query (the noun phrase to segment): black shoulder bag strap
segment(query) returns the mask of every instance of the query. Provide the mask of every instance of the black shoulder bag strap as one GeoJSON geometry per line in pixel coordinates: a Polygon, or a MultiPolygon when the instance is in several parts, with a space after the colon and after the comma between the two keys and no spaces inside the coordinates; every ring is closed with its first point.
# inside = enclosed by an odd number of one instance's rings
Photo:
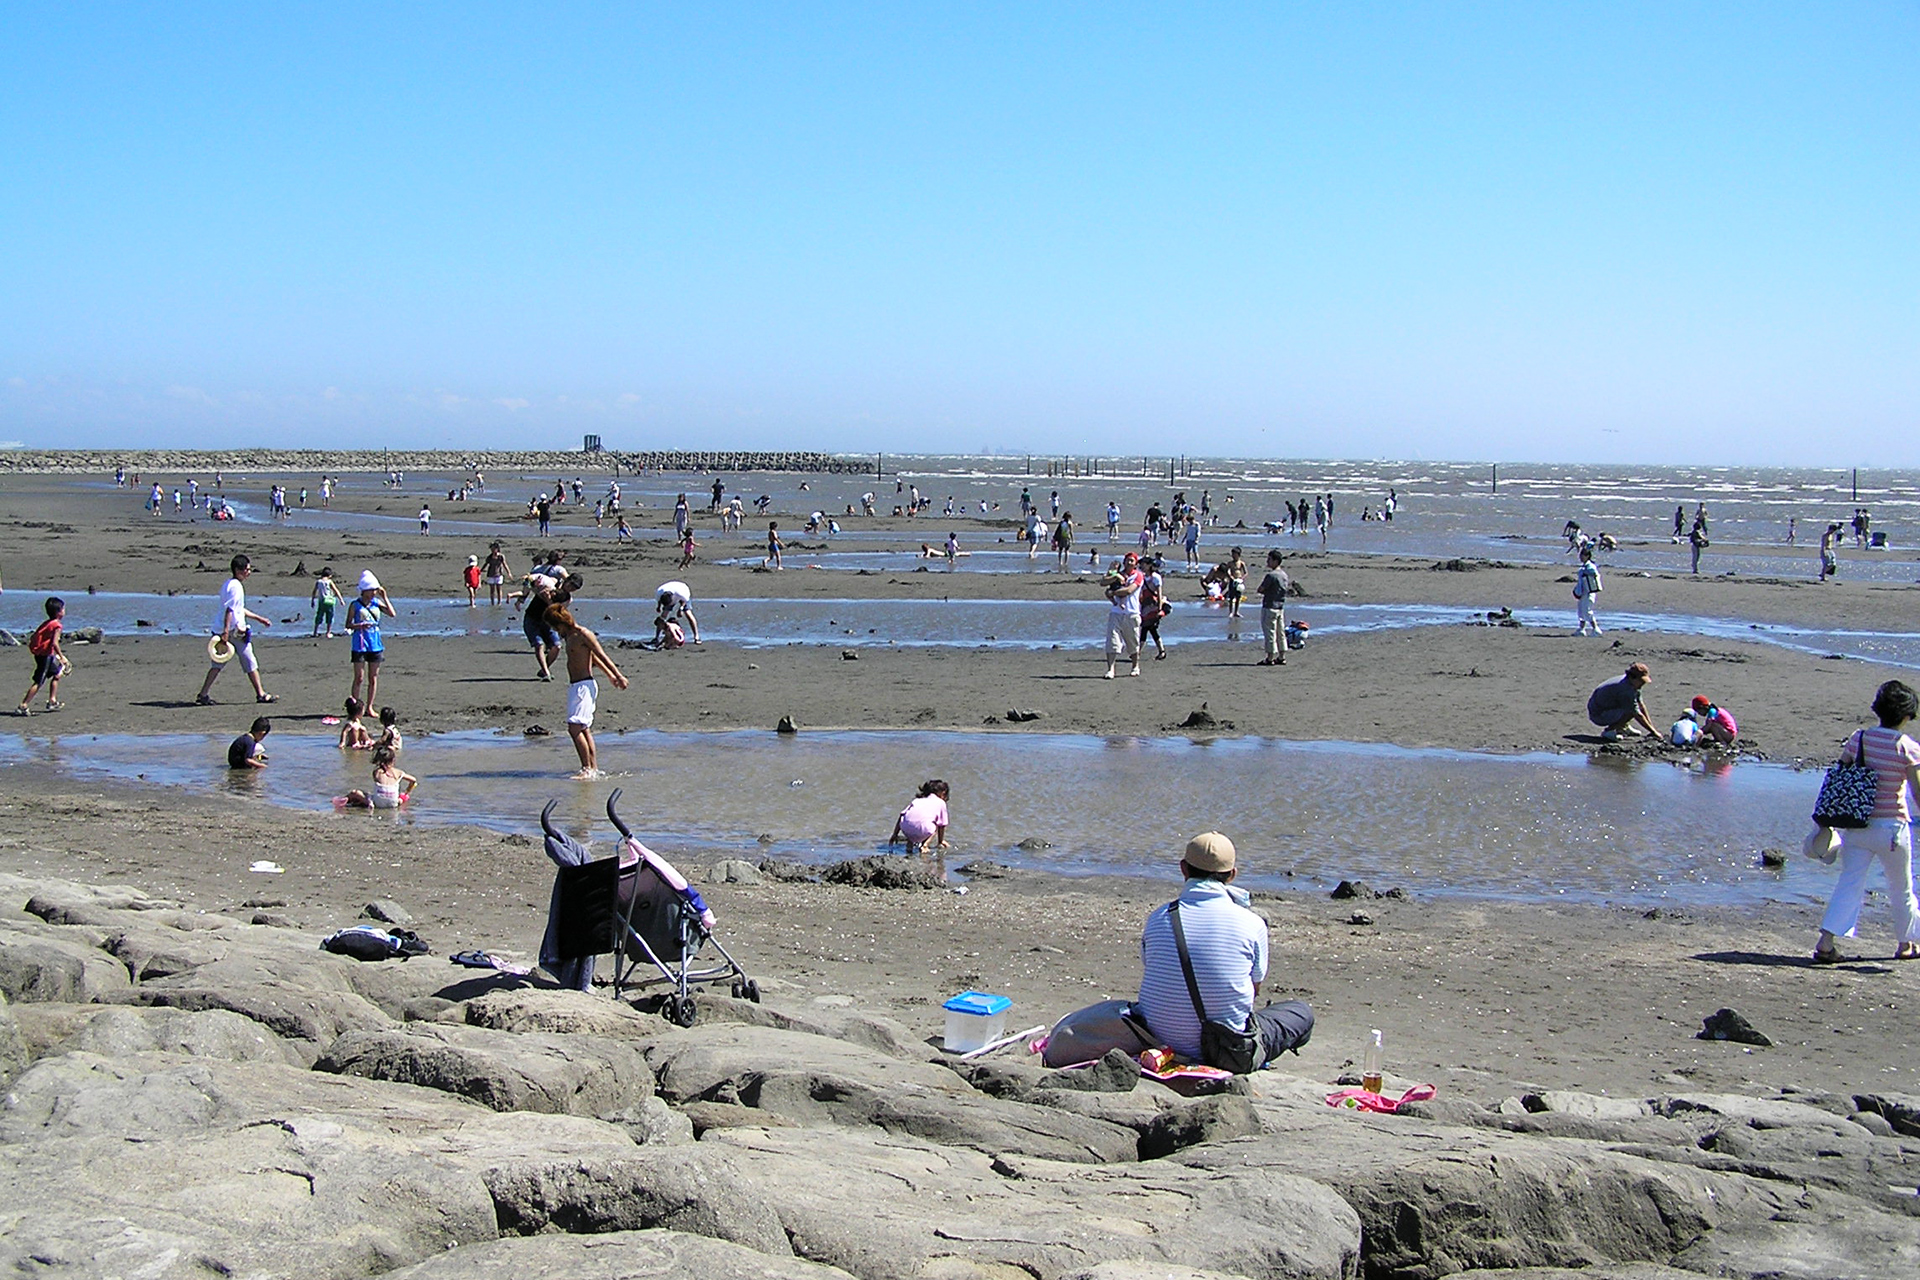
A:
{"type": "Polygon", "coordinates": [[[1204,1025],[1208,1019],[1190,956],[1179,914],[1179,903],[1177,899],[1169,903],[1168,915],[1191,1000],[1200,1022],[1204,1025]]]}

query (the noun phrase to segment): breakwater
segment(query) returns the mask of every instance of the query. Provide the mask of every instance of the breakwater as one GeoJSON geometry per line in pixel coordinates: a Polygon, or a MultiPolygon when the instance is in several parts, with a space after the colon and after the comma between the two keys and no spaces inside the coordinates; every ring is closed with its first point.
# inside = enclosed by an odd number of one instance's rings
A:
{"type": "Polygon", "coordinates": [[[17,450],[0,452],[0,473],[113,474],[117,467],[142,476],[271,473],[305,474],[404,471],[450,474],[535,472],[574,475],[589,471],[614,474],[672,471],[687,472],[797,472],[855,474],[873,470],[873,459],[805,451],[621,450],[474,451],[442,450],[301,450],[273,449],[189,450],[17,450]]]}

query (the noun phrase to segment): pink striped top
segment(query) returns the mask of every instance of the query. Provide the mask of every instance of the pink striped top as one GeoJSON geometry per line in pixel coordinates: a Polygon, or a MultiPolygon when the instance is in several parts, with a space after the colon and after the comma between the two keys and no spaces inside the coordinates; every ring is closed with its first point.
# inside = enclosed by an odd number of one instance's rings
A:
{"type": "MultiPolygon", "coordinates": [[[[1874,770],[1877,780],[1873,817],[1907,822],[1911,820],[1907,786],[1910,770],[1920,763],[1920,745],[1913,738],[1894,729],[1876,726],[1862,730],[1858,735],[1861,762],[1874,770]]],[[[1854,753],[1850,749],[1846,754],[1851,758],[1854,753]]]]}

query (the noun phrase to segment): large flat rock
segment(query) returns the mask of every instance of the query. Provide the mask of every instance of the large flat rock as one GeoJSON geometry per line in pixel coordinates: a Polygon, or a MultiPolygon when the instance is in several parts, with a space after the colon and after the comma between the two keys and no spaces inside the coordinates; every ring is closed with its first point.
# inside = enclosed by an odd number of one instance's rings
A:
{"type": "Polygon", "coordinates": [[[665,1277],[685,1277],[689,1280],[852,1280],[846,1271],[790,1257],[775,1257],[729,1242],[674,1231],[654,1229],[590,1235],[544,1235],[508,1238],[457,1248],[428,1261],[385,1274],[381,1280],[661,1280],[665,1277]]]}
{"type": "Polygon", "coordinates": [[[949,1069],[931,1062],[906,1061],[850,1041],[796,1031],[740,1024],[700,1025],[648,1042],[645,1053],[656,1074],[660,1093],[671,1102],[736,1099],[715,1097],[725,1087],[737,1092],[742,1083],[775,1067],[831,1075],[883,1089],[911,1085],[958,1096],[977,1097],[971,1086],[949,1069]]]}
{"type": "Polygon", "coordinates": [[[303,1054],[259,1022],[224,1009],[188,1011],[164,1007],[96,1005],[72,1007],[64,1021],[70,1029],[50,1050],[60,1052],[84,1052],[112,1058],[153,1052],[236,1061],[258,1061],[303,1066],[303,1054]]]}
{"type": "Polygon", "coordinates": [[[29,1063],[29,1051],[27,1042],[12,1011],[11,1005],[4,993],[0,993],[0,1086],[3,1086],[29,1063]]]}
{"type": "Polygon", "coordinates": [[[661,1095],[674,1102],[701,1101],[748,1106],[802,1126],[869,1126],[942,1144],[968,1147],[990,1154],[1011,1153],[1098,1164],[1136,1159],[1139,1135],[1132,1129],[1101,1119],[980,1094],[955,1072],[935,1063],[906,1061],[849,1041],[803,1032],[738,1024],[695,1028],[651,1042],[646,1053],[657,1069],[661,1095]]]}
{"type": "Polygon", "coordinates": [[[317,1071],[423,1086],[467,1098],[495,1110],[599,1116],[639,1104],[653,1094],[653,1076],[640,1052],[629,1043],[598,1036],[502,1032],[481,1027],[435,1023],[413,1023],[405,1027],[347,1032],[331,1043],[314,1064],[317,1071]]]}
{"type": "Polygon", "coordinates": [[[835,1009],[812,1006],[797,1007],[773,999],[758,1003],[724,997],[711,990],[703,990],[694,996],[701,1021],[733,1022],[799,1032],[848,1041],[902,1060],[925,1060],[933,1047],[895,1020],[855,1009],[835,1009]]]}
{"type": "MultiPolygon", "coordinates": [[[[1365,1222],[1367,1273],[1421,1280],[1471,1268],[1581,1267],[1710,1255],[1743,1232],[1781,1221],[1797,1223],[1797,1249],[1816,1257],[1821,1243],[1843,1250],[1849,1214],[1887,1237],[1884,1256],[1900,1256],[1893,1242],[1920,1239],[1920,1220],[1891,1217],[1866,1200],[1833,1195],[1819,1211],[1808,1210],[1809,1188],[1767,1169],[1744,1170],[1738,1160],[1666,1145],[1630,1151],[1592,1142],[1341,1111],[1303,1100],[1284,1081],[1262,1082],[1261,1116],[1268,1135],[1193,1148],[1171,1158],[1176,1163],[1217,1170],[1270,1168],[1307,1175],[1339,1193],[1365,1222]]],[[[1787,1117],[1810,1132],[1846,1123],[1813,1107],[1779,1114],[1762,1109],[1769,1119],[1787,1117]]]]}
{"type": "Polygon", "coordinates": [[[126,966],[96,947],[86,936],[73,934],[34,921],[0,926],[0,992],[15,1002],[90,1002],[129,988],[131,983],[126,966]]]}
{"type": "MultiPolygon", "coordinates": [[[[493,1112],[447,1094],[405,1085],[318,1073],[269,1063],[241,1063],[150,1054],[117,1059],[77,1052],[41,1059],[13,1083],[0,1124],[0,1273],[196,1277],[211,1275],[361,1277],[441,1256],[450,1249],[494,1239],[506,1203],[496,1200],[489,1181],[527,1186],[546,1168],[595,1169],[640,1150],[620,1127],[572,1116],[493,1112]]],[[[698,1189],[685,1177],[658,1199],[676,1205],[679,1220],[699,1229],[698,1189]]]]}
{"type": "Polygon", "coordinates": [[[672,1033],[673,1025],[657,1015],[641,1013],[627,1004],[598,994],[568,989],[525,987],[488,991],[465,1002],[464,1020],[473,1026],[512,1032],[545,1032],[561,1034],[583,1034],[625,1039],[648,1039],[672,1033]]]}
{"type": "Polygon", "coordinates": [[[780,1067],[746,1074],[737,1081],[732,1100],[807,1126],[871,1126],[890,1133],[914,1136],[941,1145],[969,1147],[990,1155],[1007,1153],[1084,1163],[1118,1163],[1138,1159],[1141,1137],[1135,1129],[1098,1118],[1022,1102],[927,1087],[918,1083],[876,1084],[830,1072],[780,1067]]]}
{"type": "Polygon", "coordinates": [[[1256,1277],[1319,1277],[1348,1280],[1358,1274],[1359,1220],[1352,1210],[1328,1189],[1275,1169],[1217,1171],[1167,1163],[1103,1166],[1001,1156],[870,1131],[732,1128],[709,1131],[700,1144],[728,1149],[734,1164],[776,1210],[798,1255],[844,1268],[865,1280],[935,1280],[955,1276],[1036,1276],[1045,1280],[1105,1261],[1130,1259],[1256,1277]]]}
{"type": "Polygon", "coordinates": [[[502,1160],[483,1174],[502,1234],[532,1235],[554,1231],[581,1234],[661,1228],[725,1239],[768,1255],[787,1256],[793,1252],[764,1187],[749,1181],[734,1164],[730,1151],[715,1145],[630,1148],[585,1156],[551,1157],[537,1144],[519,1158],[502,1160]]]}
{"type": "Polygon", "coordinates": [[[353,992],[266,981],[201,986],[198,981],[205,968],[186,975],[144,984],[109,997],[119,1002],[192,1011],[213,1009],[229,1011],[254,1020],[292,1044],[307,1062],[346,1031],[389,1028],[393,1020],[379,1008],[353,992]]]}

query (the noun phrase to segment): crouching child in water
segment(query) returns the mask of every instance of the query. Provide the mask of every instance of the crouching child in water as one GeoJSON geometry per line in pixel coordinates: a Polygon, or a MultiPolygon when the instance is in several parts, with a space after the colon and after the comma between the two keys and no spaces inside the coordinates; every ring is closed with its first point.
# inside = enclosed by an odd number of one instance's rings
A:
{"type": "Polygon", "coordinates": [[[945,780],[931,779],[921,785],[914,800],[899,813],[888,846],[905,840],[909,857],[917,853],[924,859],[931,862],[937,875],[944,880],[946,876],[944,853],[950,846],[946,838],[949,821],[948,799],[949,787],[945,780]]]}
{"type": "Polygon", "coordinates": [[[355,789],[348,792],[345,798],[347,807],[375,809],[396,809],[417,784],[417,779],[398,768],[394,751],[386,747],[376,747],[372,756],[373,772],[371,792],[355,789]]]}
{"type": "Polygon", "coordinates": [[[345,716],[342,722],[337,744],[338,748],[344,750],[363,750],[371,748],[375,742],[363,722],[364,708],[358,699],[349,696],[344,703],[345,716]]]}

